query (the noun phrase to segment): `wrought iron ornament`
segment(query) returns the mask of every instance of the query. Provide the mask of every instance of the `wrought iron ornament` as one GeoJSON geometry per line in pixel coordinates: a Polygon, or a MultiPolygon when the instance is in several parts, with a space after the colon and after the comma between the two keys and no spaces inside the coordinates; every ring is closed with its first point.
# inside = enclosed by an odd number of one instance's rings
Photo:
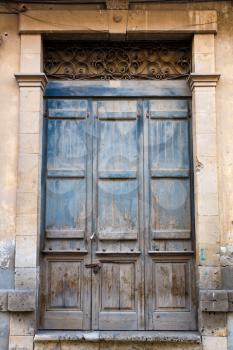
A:
{"type": "Polygon", "coordinates": [[[191,52],[189,43],[179,42],[119,42],[72,42],[60,43],[51,41],[45,43],[44,62],[44,71],[48,77],[64,79],[101,79],[105,80],[114,79],[171,79],[186,76],[191,72],[191,52]]]}

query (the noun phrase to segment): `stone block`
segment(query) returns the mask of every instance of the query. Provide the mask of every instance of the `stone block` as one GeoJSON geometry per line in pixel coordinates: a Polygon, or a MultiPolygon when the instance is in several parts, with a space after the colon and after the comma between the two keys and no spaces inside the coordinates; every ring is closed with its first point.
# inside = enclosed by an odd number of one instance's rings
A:
{"type": "MultiPolygon", "coordinates": [[[[78,348],[80,350],[100,350],[101,347],[99,343],[88,343],[90,342],[84,343],[79,343],[78,345],[73,342],[69,342],[63,341],[65,342],[61,342],[61,350],[76,350],[78,348]]],[[[112,349],[112,346],[110,346],[110,349],[112,349]]]]}
{"type": "Polygon", "coordinates": [[[221,278],[220,267],[204,266],[199,266],[198,270],[199,272],[199,288],[204,289],[216,289],[220,288],[221,284],[221,278]]]}
{"type": "Polygon", "coordinates": [[[96,33],[101,32],[108,32],[108,15],[107,11],[89,10],[71,10],[62,10],[56,10],[56,23],[59,23],[54,25],[54,14],[50,11],[45,11],[31,10],[29,16],[21,16],[20,23],[20,30],[24,31],[30,28],[30,32],[46,32],[50,26],[53,31],[64,32],[64,28],[72,28],[72,32],[78,32],[83,31],[83,28],[87,28],[91,33],[93,29],[96,33]],[[58,24],[61,23],[61,25],[58,24]]]}
{"type": "Polygon", "coordinates": [[[233,312],[233,290],[231,291],[229,291],[228,294],[228,302],[229,306],[228,304],[229,308],[229,312],[233,312]]]}
{"type": "Polygon", "coordinates": [[[18,192],[17,195],[17,207],[16,212],[17,216],[22,215],[36,215],[38,211],[38,198],[37,193],[33,192],[18,192]]]}
{"type": "Polygon", "coordinates": [[[213,337],[205,336],[202,338],[203,344],[203,350],[227,350],[227,337],[213,337]]]}
{"type": "Polygon", "coordinates": [[[215,157],[217,153],[216,144],[216,134],[205,134],[201,133],[203,134],[196,134],[196,153],[197,157],[203,157],[201,156],[211,157],[215,157]]]}
{"type": "Polygon", "coordinates": [[[16,236],[16,249],[15,266],[18,267],[36,267],[37,255],[37,236],[16,236]]]}
{"type": "Polygon", "coordinates": [[[41,111],[42,95],[43,97],[42,92],[40,87],[21,87],[20,90],[20,113],[29,112],[41,112],[42,110],[41,111]]]}
{"type": "Polygon", "coordinates": [[[37,133],[24,134],[26,133],[22,134],[20,134],[20,143],[19,152],[22,154],[40,154],[40,135],[37,133]]]}
{"type": "Polygon", "coordinates": [[[207,156],[201,156],[203,157],[198,157],[199,162],[201,162],[202,166],[196,173],[197,179],[196,177],[197,185],[197,192],[203,195],[210,193],[216,194],[218,190],[217,183],[217,167],[216,158],[207,156]]]}
{"type": "Polygon", "coordinates": [[[41,66],[41,55],[40,53],[30,52],[23,52],[21,55],[21,71],[24,73],[31,73],[40,72],[42,71],[41,66]]]}
{"type": "MultiPolygon", "coordinates": [[[[146,32],[151,33],[171,32],[190,33],[204,33],[208,30],[208,33],[215,33],[217,29],[216,11],[202,11],[184,11],[180,10],[172,11],[152,10],[154,9],[146,10],[131,9],[128,13],[127,31],[129,34],[134,33],[142,33],[146,32]]],[[[72,28],[73,33],[83,31],[84,27],[90,32],[97,32],[108,33],[108,11],[104,10],[73,10],[71,11],[62,9],[56,11],[56,25],[54,22],[54,15],[51,10],[29,10],[27,16],[20,15],[19,28],[20,32],[38,33],[45,32],[64,32],[64,28],[72,28]]]]}
{"type": "Polygon", "coordinates": [[[218,205],[218,194],[216,193],[199,193],[198,196],[196,194],[196,199],[198,215],[211,215],[215,216],[218,215],[219,210],[218,205]]]}
{"type": "Polygon", "coordinates": [[[42,115],[40,111],[33,112],[29,111],[30,112],[25,111],[21,111],[20,114],[20,122],[19,129],[20,133],[38,133],[40,132],[40,128],[42,115]]]}
{"type": "Polygon", "coordinates": [[[38,269],[36,268],[16,268],[15,271],[15,288],[20,289],[36,289],[37,282],[38,278],[38,269]]]}
{"type": "Polygon", "coordinates": [[[117,35],[124,35],[126,34],[128,19],[128,11],[126,10],[109,10],[108,13],[108,20],[109,34],[112,35],[112,34],[117,35]],[[118,18],[122,19],[120,21],[116,21],[117,17],[118,18]]]}
{"type": "Polygon", "coordinates": [[[205,88],[201,88],[198,92],[196,91],[194,92],[195,96],[194,102],[193,102],[195,110],[195,120],[194,118],[195,125],[195,129],[196,135],[205,134],[212,134],[216,133],[216,120],[215,97],[215,93],[214,88],[208,88],[206,91],[205,88]],[[207,90],[209,89],[210,91],[207,90]]]}
{"type": "MultiPolygon", "coordinates": [[[[45,341],[40,343],[35,343],[34,346],[34,350],[59,350],[57,349],[61,350],[61,344],[58,340],[58,342],[54,341],[55,342],[49,342],[45,341]]],[[[72,345],[73,344],[70,344],[70,348],[72,345]]],[[[77,350],[77,345],[76,348],[77,350]]]]}
{"type": "Polygon", "coordinates": [[[205,244],[209,244],[210,242],[215,243],[219,243],[219,238],[220,240],[219,233],[219,217],[218,215],[214,216],[208,215],[210,216],[206,216],[198,215],[196,219],[197,240],[200,245],[205,244]]]}
{"type": "Polygon", "coordinates": [[[34,311],[35,309],[36,303],[36,299],[35,290],[12,290],[8,292],[8,309],[9,311],[20,312],[25,312],[34,311]]]}
{"type": "Polygon", "coordinates": [[[32,235],[32,236],[37,234],[38,224],[38,216],[37,214],[33,214],[23,215],[22,214],[16,217],[17,236],[18,235],[32,235]]]}
{"type": "Polygon", "coordinates": [[[216,336],[223,337],[227,336],[227,314],[224,312],[217,312],[219,313],[211,312],[200,312],[199,319],[200,331],[203,336],[216,336]]]}
{"type": "Polygon", "coordinates": [[[9,339],[9,350],[33,350],[33,336],[10,336],[9,339]]]}
{"type": "Polygon", "coordinates": [[[35,327],[35,314],[31,312],[26,312],[28,313],[12,313],[10,317],[10,334],[11,336],[34,335],[35,327]]]}
{"type": "Polygon", "coordinates": [[[37,53],[41,54],[42,52],[42,39],[40,34],[28,34],[26,35],[21,35],[20,39],[21,39],[20,45],[21,47],[21,52],[26,53],[24,52],[37,53]]]}
{"type": "Polygon", "coordinates": [[[107,350],[140,350],[144,349],[151,350],[200,350],[201,346],[201,336],[196,332],[179,332],[175,331],[165,332],[130,331],[129,332],[109,331],[92,331],[88,332],[84,331],[78,331],[48,332],[44,331],[44,332],[36,334],[34,340],[35,346],[35,350],[55,350],[58,343],[59,345],[59,349],[64,350],[100,350],[98,349],[107,350]]]}
{"type": "Polygon", "coordinates": [[[194,66],[194,72],[197,73],[201,73],[205,74],[207,72],[214,72],[215,70],[215,58],[214,53],[194,53],[193,57],[194,59],[193,68],[194,66]]]}
{"type": "Polygon", "coordinates": [[[204,244],[200,244],[199,247],[199,264],[203,266],[207,266],[211,265],[214,266],[218,266],[219,264],[220,259],[219,244],[217,243],[211,244],[213,243],[206,243],[204,244]]]}
{"type": "Polygon", "coordinates": [[[7,311],[8,303],[8,291],[6,290],[0,290],[0,312],[5,311],[7,311]]]}
{"type": "Polygon", "coordinates": [[[193,40],[193,51],[195,54],[206,53],[210,53],[214,54],[215,48],[215,35],[213,34],[195,34],[193,40]]]}
{"type": "MultiPolygon", "coordinates": [[[[100,345],[99,349],[102,350],[201,350],[201,345],[199,344],[177,343],[179,344],[173,343],[157,343],[153,344],[144,343],[140,344],[130,343],[113,343],[107,344],[103,342],[104,343],[100,343],[100,345]]],[[[80,349],[85,350],[85,347],[80,349]]],[[[68,350],[68,348],[63,349],[68,350]]]]}
{"type": "Polygon", "coordinates": [[[214,312],[227,312],[228,310],[228,295],[227,291],[223,290],[204,290],[200,291],[200,309],[201,311],[214,312]]]}
{"type": "Polygon", "coordinates": [[[39,176],[40,156],[36,154],[26,154],[22,155],[22,153],[19,157],[19,161],[18,180],[18,187],[21,193],[22,192],[35,192],[37,193],[38,188],[39,176]]]}
{"type": "Polygon", "coordinates": [[[221,268],[222,278],[222,287],[225,289],[232,289],[233,291],[233,266],[226,266],[221,268]]]}

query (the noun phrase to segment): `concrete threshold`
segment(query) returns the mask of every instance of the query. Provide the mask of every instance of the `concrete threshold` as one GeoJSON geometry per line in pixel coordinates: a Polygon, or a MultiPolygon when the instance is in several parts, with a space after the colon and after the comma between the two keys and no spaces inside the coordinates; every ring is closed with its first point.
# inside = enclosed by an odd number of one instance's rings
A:
{"type": "Polygon", "coordinates": [[[34,343],[47,342],[70,342],[92,342],[94,343],[103,342],[136,343],[178,343],[201,344],[201,336],[198,332],[180,331],[38,331],[34,338],[34,343]]]}

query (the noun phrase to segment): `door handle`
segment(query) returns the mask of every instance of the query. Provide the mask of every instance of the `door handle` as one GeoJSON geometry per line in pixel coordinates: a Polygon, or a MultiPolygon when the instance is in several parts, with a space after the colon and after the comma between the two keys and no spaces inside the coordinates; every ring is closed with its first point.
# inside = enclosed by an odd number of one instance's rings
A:
{"type": "Polygon", "coordinates": [[[85,264],[85,267],[88,268],[92,268],[94,273],[95,274],[99,273],[98,272],[101,268],[101,264],[99,263],[92,263],[88,264],[85,264]]]}
{"type": "Polygon", "coordinates": [[[90,237],[90,239],[91,241],[95,239],[97,235],[96,232],[97,231],[93,232],[93,233],[90,237]]]}

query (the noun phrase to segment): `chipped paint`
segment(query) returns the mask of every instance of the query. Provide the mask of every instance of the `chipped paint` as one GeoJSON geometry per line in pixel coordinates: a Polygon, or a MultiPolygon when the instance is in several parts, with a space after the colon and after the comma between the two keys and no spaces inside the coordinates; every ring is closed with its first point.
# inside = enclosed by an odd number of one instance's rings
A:
{"type": "Polygon", "coordinates": [[[222,246],[220,249],[220,258],[221,266],[233,266],[233,245],[228,245],[226,246],[222,246]]]}
{"type": "Polygon", "coordinates": [[[12,240],[6,240],[4,241],[0,241],[0,269],[9,269],[12,264],[12,258],[14,254],[14,241],[12,240]]]}
{"type": "Polygon", "coordinates": [[[0,241],[0,289],[5,289],[12,288],[14,285],[14,262],[15,242],[12,240],[3,240],[5,241],[0,241]]]}
{"type": "Polygon", "coordinates": [[[200,259],[202,262],[206,261],[206,249],[202,248],[201,247],[200,254],[200,259]]]}

